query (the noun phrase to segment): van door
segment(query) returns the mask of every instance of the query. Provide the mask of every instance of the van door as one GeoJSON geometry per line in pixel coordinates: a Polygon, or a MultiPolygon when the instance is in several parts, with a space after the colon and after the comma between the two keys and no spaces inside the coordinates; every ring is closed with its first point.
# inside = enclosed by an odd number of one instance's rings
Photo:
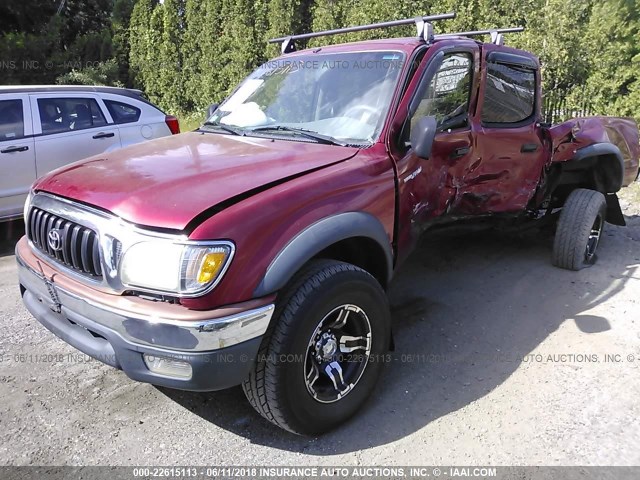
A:
{"type": "Polygon", "coordinates": [[[34,94],[30,95],[34,124],[37,173],[38,177],[54,169],[85,158],[121,147],[119,130],[101,108],[95,95],[65,92],[58,94],[34,94]]]}
{"type": "Polygon", "coordinates": [[[6,94],[0,96],[0,219],[19,217],[22,213],[24,203],[30,187],[36,178],[35,151],[32,130],[31,114],[27,95],[21,95],[6,94]]]}

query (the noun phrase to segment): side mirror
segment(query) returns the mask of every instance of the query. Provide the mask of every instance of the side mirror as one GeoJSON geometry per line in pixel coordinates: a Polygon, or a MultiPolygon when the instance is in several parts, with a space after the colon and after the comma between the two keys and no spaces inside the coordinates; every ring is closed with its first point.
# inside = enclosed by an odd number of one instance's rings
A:
{"type": "Polygon", "coordinates": [[[437,131],[437,121],[435,117],[431,116],[428,116],[419,118],[418,120],[411,130],[410,137],[411,146],[417,156],[424,159],[428,159],[430,157],[435,135],[437,131]]]}
{"type": "Polygon", "coordinates": [[[217,109],[219,105],[218,103],[213,103],[211,104],[210,104],[207,110],[207,118],[211,117],[213,114],[217,109]]]}

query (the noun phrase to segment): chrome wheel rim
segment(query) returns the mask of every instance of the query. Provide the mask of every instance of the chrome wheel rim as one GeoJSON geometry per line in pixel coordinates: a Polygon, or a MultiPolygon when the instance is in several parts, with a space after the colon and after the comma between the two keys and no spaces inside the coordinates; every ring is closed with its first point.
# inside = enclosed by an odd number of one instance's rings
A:
{"type": "Polygon", "coordinates": [[[603,219],[602,216],[598,215],[594,222],[592,226],[589,234],[585,252],[585,259],[587,263],[591,262],[593,260],[601,235],[603,223],[603,219]]]}
{"type": "Polygon", "coordinates": [[[317,401],[323,403],[333,403],[343,398],[354,389],[364,372],[369,361],[371,349],[371,327],[369,319],[365,312],[356,305],[346,304],[333,309],[319,322],[308,343],[304,365],[304,381],[310,395],[317,401]]]}

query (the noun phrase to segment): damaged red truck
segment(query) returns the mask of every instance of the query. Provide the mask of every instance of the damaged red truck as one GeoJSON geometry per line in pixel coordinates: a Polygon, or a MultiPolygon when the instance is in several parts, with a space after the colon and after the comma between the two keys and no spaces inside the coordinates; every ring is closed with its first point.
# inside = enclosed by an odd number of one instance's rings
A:
{"type": "Polygon", "coordinates": [[[394,273],[412,251],[421,235],[440,224],[480,219],[516,227],[550,219],[558,224],[551,262],[574,271],[592,263],[604,223],[625,224],[615,193],[638,178],[639,139],[634,120],[600,117],[577,119],[555,126],[542,124],[540,65],[535,55],[503,46],[500,31],[434,35],[428,21],[448,16],[416,18],[419,37],[359,42],[295,51],[296,36],[283,39],[283,55],[257,69],[215,110],[201,129],[103,154],[57,170],[35,182],[25,209],[26,233],[16,248],[22,297],[28,309],[45,327],[79,350],[124,371],[132,379],[177,389],[210,391],[241,384],[252,406],[269,421],[295,433],[314,434],[336,427],[359,410],[372,391],[392,342],[390,312],[385,292],[394,273]],[[476,34],[492,34],[492,43],[472,40],[476,34]]]}

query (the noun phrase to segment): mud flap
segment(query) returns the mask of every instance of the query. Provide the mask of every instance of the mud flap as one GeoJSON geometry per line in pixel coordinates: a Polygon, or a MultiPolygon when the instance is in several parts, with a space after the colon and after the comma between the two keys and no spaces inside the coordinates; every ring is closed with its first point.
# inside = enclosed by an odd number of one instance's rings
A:
{"type": "Polygon", "coordinates": [[[607,204],[606,221],[611,224],[616,225],[622,226],[626,226],[626,222],[623,214],[621,209],[618,197],[616,193],[613,193],[605,195],[607,204]]]}

